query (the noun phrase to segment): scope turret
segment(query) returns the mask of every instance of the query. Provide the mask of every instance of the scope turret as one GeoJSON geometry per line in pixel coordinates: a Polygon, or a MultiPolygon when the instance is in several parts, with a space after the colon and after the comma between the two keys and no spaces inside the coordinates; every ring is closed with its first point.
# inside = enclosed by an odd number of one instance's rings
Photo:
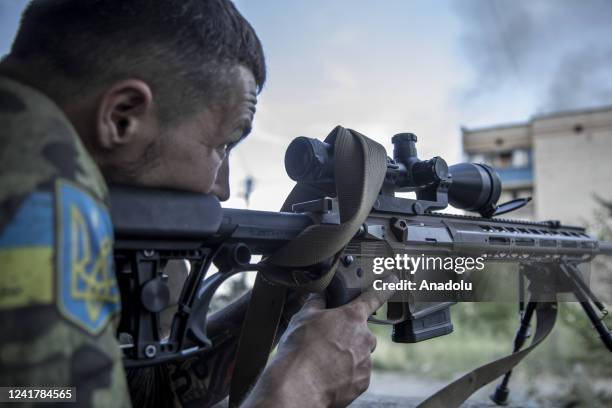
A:
{"type": "Polygon", "coordinates": [[[398,167],[397,175],[395,178],[396,191],[399,188],[405,191],[413,191],[418,189],[436,185],[448,179],[448,167],[445,160],[437,156],[428,160],[420,160],[417,155],[416,143],[418,137],[412,133],[400,133],[392,136],[392,142],[394,147],[393,154],[393,160],[398,167]]]}

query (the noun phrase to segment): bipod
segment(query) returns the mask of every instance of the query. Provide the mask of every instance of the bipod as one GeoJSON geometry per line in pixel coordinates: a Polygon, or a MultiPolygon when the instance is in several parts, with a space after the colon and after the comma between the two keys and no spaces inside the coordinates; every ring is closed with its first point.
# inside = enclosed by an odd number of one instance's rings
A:
{"type": "MultiPolygon", "coordinates": [[[[612,334],[603,320],[608,313],[604,305],[589,288],[575,264],[565,261],[561,261],[554,267],[542,265],[521,265],[521,270],[519,274],[519,303],[520,325],[515,335],[513,353],[518,352],[530,336],[530,326],[533,315],[539,303],[546,301],[546,293],[572,292],[578,301],[608,350],[612,352],[612,334]],[[529,289],[530,299],[525,308],[524,295],[524,279],[525,275],[530,281],[529,289]],[[600,313],[596,312],[596,307],[600,313]]],[[[508,386],[513,370],[509,370],[504,376],[502,380],[490,397],[492,401],[498,405],[507,405],[510,390],[508,386]]]]}

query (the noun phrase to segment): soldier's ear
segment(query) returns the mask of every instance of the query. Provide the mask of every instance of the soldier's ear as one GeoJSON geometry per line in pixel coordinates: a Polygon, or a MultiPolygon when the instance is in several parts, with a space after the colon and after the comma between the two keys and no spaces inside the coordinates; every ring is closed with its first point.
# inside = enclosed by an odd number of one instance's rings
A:
{"type": "Polygon", "coordinates": [[[151,131],[157,124],[157,119],[153,103],[153,96],[149,85],[138,79],[129,79],[116,82],[102,93],[100,104],[98,105],[96,131],[96,142],[100,148],[110,150],[130,144],[149,143],[150,138],[155,137],[151,131]]]}

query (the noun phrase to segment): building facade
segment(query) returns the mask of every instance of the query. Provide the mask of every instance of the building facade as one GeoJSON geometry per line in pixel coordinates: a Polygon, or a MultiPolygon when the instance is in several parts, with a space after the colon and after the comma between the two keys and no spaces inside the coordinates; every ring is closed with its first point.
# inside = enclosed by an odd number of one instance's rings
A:
{"type": "Polygon", "coordinates": [[[494,167],[502,179],[503,189],[500,203],[519,197],[531,196],[534,200],[527,206],[511,215],[516,218],[544,220],[557,219],[569,224],[589,226],[595,222],[595,213],[602,210],[597,198],[612,202],[612,107],[598,109],[557,113],[537,116],[524,123],[473,129],[462,128],[463,148],[468,161],[485,163],[494,167]]]}

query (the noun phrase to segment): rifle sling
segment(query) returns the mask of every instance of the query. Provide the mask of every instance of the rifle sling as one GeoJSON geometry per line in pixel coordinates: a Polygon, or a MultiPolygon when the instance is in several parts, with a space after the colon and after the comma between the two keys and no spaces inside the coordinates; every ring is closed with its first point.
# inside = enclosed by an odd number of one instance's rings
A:
{"type": "Polygon", "coordinates": [[[538,303],[536,310],[536,316],[537,322],[536,331],[529,347],[516,352],[484,365],[466,374],[443,388],[417,406],[419,408],[447,408],[458,407],[465,401],[475,392],[487,384],[511,370],[515,366],[546,338],[553,328],[556,321],[557,313],[557,302],[538,303]]]}
{"type": "Polygon", "coordinates": [[[284,306],[287,291],[286,287],[269,282],[262,274],[258,272],[252,292],[239,341],[236,361],[231,379],[229,405],[231,407],[238,407],[253,386],[266,364],[274,345],[274,341],[284,306]]]}

